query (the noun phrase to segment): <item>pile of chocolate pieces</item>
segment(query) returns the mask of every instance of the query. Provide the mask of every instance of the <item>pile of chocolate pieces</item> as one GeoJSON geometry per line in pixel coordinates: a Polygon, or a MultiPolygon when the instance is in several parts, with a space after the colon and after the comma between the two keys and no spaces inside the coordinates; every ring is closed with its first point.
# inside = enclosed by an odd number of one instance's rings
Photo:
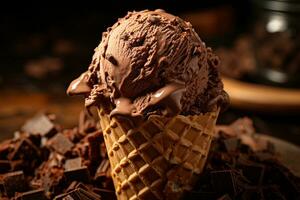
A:
{"type": "MultiPolygon", "coordinates": [[[[80,114],[78,126],[72,129],[65,129],[55,122],[55,114],[38,114],[26,122],[19,131],[15,133],[14,138],[0,143],[0,199],[29,200],[45,200],[49,199],[62,200],[111,200],[116,199],[112,180],[110,174],[110,167],[106,152],[101,130],[97,122],[84,111],[80,114]]],[[[217,199],[221,200],[240,199],[298,199],[300,195],[300,180],[278,161],[274,146],[268,142],[257,139],[251,120],[247,118],[243,118],[227,126],[217,126],[217,137],[213,144],[206,167],[193,191],[187,193],[184,199],[217,199]]]]}

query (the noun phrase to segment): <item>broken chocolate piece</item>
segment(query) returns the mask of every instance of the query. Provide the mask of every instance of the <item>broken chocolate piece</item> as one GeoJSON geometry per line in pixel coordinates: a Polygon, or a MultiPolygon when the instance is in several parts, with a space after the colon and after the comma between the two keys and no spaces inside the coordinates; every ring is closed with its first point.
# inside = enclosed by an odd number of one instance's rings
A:
{"type": "Polygon", "coordinates": [[[44,191],[43,189],[39,189],[37,190],[33,190],[16,195],[15,199],[18,200],[46,200],[46,195],[45,197],[44,191]]]}
{"type": "Polygon", "coordinates": [[[211,178],[212,184],[216,192],[221,195],[228,193],[231,197],[234,197],[236,195],[237,191],[235,179],[234,174],[232,170],[221,170],[219,171],[212,171],[211,174],[211,178]],[[224,184],[225,183],[227,184],[224,184]]]}
{"type": "Polygon", "coordinates": [[[85,190],[90,190],[88,186],[82,183],[77,181],[73,181],[68,187],[65,191],[67,193],[75,189],[81,188],[85,190]]]}
{"type": "Polygon", "coordinates": [[[108,175],[109,167],[110,169],[110,164],[108,159],[103,159],[98,168],[96,172],[96,178],[99,177],[103,176],[107,176],[108,175]]]}
{"type": "Polygon", "coordinates": [[[64,166],[65,170],[69,170],[73,169],[80,168],[82,163],[82,158],[80,157],[75,158],[66,160],[65,164],[64,166]]]}
{"type": "Polygon", "coordinates": [[[77,181],[87,183],[91,182],[90,181],[90,175],[88,170],[86,166],[83,167],[70,169],[71,170],[66,170],[64,173],[64,175],[67,181],[69,182],[73,181],[77,181]]]}
{"type": "Polygon", "coordinates": [[[14,148],[12,152],[8,154],[8,158],[11,162],[11,169],[14,170],[22,170],[25,172],[23,173],[33,174],[36,167],[39,166],[42,161],[41,158],[40,153],[41,155],[39,148],[35,145],[28,139],[26,138],[21,138],[16,144],[15,142],[14,148]]]}
{"type": "Polygon", "coordinates": [[[71,151],[71,150],[74,145],[68,138],[61,133],[57,133],[50,141],[50,146],[57,152],[63,155],[71,151]]]}
{"type": "Polygon", "coordinates": [[[21,129],[26,132],[30,133],[31,134],[39,134],[43,136],[49,137],[53,136],[56,132],[55,126],[45,114],[38,114],[32,118],[25,123],[21,129]]]}
{"type": "Polygon", "coordinates": [[[102,160],[95,174],[95,178],[94,176],[95,181],[102,185],[104,187],[109,188],[112,184],[112,180],[110,172],[110,164],[108,159],[107,158],[102,160]]]}
{"type": "Polygon", "coordinates": [[[100,153],[101,149],[100,145],[103,141],[103,138],[102,131],[97,131],[95,132],[90,134],[87,138],[89,145],[89,158],[93,164],[97,166],[99,164],[101,157],[100,153]]]}
{"type": "Polygon", "coordinates": [[[90,200],[100,200],[101,198],[100,196],[95,193],[91,191],[85,190],[81,188],[76,189],[79,190],[77,191],[83,195],[81,196],[85,196],[87,200],[89,199],[90,200]]]}
{"type": "Polygon", "coordinates": [[[17,160],[21,159],[24,160],[29,158],[34,159],[38,158],[40,153],[38,147],[35,146],[30,140],[26,139],[22,139],[17,145],[15,148],[15,150],[10,154],[9,155],[9,159],[12,160],[17,160]]]}
{"type": "Polygon", "coordinates": [[[24,192],[27,188],[23,171],[18,171],[14,172],[11,172],[3,175],[3,184],[5,192],[8,197],[13,197],[15,194],[15,192],[24,192]]]}
{"type": "MultiPolygon", "coordinates": [[[[88,200],[101,198],[103,200],[115,200],[116,197],[110,172],[111,168],[107,156],[106,150],[101,131],[96,131],[88,132],[93,129],[87,129],[84,134],[78,132],[78,127],[70,129],[62,129],[55,141],[55,136],[52,138],[42,137],[38,134],[20,133],[18,137],[14,139],[5,141],[0,144],[0,172],[4,173],[10,170],[25,169],[23,181],[25,189],[18,189],[19,185],[11,187],[10,197],[6,196],[6,188],[4,184],[4,175],[0,175],[0,186],[1,200],[28,198],[35,199],[39,199],[30,195],[42,195],[41,188],[45,189],[45,196],[47,200],[54,199],[58,200],[69,199],[76,200],[88,199],[88,200]],[[67,150],[65,150],[65,140],[67,140],[67,146],[67,150]],[[52,145],[52,142],[58,142],[59,145],[52,145]],[[35,190],[26,193],[27,189],[35,190]],[[45,145],[40,145],[42,139],[45,145]],[[40,166],[34,163],[42,162],[40,166]],[[25,168],[31,168],[31,173],[25,168]],[[28,181],[30,181],[30,187],[28,181]]],[[[295,199],[299,196],[299,179],[297,179],[276,159],[273,146],[265,142],[266,146],[263,151],[255,152],[250,149],[248,144],[239,144],[239,138],[245,133],[249,138],[254,137],[252,141],[254,146],[260,146],[253,143],[259,143],[253,134],[250,121],[248,120],[240,120],[239,123],[223,127],[223,131],[212,145],[206,166],[193,191],[187,193],[186,199],[207,199],[230,198],[238,200],[241,199],[258,199],[265,198],[266,200],[281,199],[295,199]],[[234,134],[225,135],[224,131],[230,126],[234,134]]],[[[82,125],[87,121],[86,117],[82,120],[82,125]]],[[[97,122],[93,122],[95,127],[97,122]]],[[[58,127],[56,123],[54,127],[58,127]]]]}
{"type": "Polygon", "coordinates": [[[101,197],[95,193],[89,190],[84,189],[80,188],[76,188],[66,193],[59,195],[54,198],[54,200],[101,200],[101,197]]]}

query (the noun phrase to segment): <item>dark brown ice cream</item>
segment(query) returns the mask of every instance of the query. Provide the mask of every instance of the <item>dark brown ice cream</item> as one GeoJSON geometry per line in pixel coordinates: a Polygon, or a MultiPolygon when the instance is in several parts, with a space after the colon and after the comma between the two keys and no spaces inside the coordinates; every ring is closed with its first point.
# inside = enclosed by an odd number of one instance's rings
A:
{"type": "Polygon", "coordinates": [[[213,54],[211,48],[206,47],[192,27],[191,24],[177,17],[160,10],[150,11],[147,10],[139,12],[130,12],[105,32],[103,33],[100,45],[96,48],[92,61],[87,71],[78,78],[72,82],[68,89],[68,94],[73,95],[78,94],[82,94],[86,95],[85,106],[98,105],[105,99],[110,101],[114,108],[110,114],[113,115],[118,114],[132,116],[147,116],[153,113],[172,116],[180,113],[185,115],[196,114],[209,111],[217,104],[221,105],[227,102],[228,99],[219,76],[218,68],[220,63],[218,57],[213,54]]]}

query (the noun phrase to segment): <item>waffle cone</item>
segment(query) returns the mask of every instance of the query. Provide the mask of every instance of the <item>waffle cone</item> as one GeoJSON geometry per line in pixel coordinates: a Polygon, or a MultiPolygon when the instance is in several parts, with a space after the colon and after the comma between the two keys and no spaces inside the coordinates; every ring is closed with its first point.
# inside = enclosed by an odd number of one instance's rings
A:
{"type": "Polygon", "coordinates": [[[138,199],[142,200],[169,199],[179,199],[185,191],[191,190],[199,175],[203,170],[214,134],[214,128],[219,110],[201,115],[187,116],[178,115],[174,117],[170,118],[154,115],[150,116],[148,120],[136,126],[131,120],[120,117],[116,117],[110,118],[108,114],[100,106],[99,111],[100,121],[109,158],[112,170],[112,176],[118,200],[133,200],[138,199]]]}

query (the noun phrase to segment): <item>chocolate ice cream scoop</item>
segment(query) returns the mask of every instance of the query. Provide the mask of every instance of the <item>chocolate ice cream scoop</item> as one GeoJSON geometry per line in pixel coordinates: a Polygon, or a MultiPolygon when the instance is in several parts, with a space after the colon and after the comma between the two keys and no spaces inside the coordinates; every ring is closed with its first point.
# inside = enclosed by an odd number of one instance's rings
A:
{"type": "Polygon", "coordinates": [[[69,95],[82,94],[86,95],[86,106],[96,105],[101,103],[105,99],[110,101],[114,107],[110,115],[119,114],[133,116],[147,116],[152,113],[167,115],[172,116],[180,113],[185,115],[192,114],[197,114],[209,111],[217,104],[224,104],[228,99],[226,94],[223,90],[223,86],[218,73],[219,59],[212,52],[211,48],[207,48],[189,23],[177,17],[160,10],[150,11],[147,10],[138,12],[130,12],[105,32],[103,34],[101,43],[96,49],[91,63],[87,72],[83,73],[80,77],[72,82],[67,91],[69,95]]]}

